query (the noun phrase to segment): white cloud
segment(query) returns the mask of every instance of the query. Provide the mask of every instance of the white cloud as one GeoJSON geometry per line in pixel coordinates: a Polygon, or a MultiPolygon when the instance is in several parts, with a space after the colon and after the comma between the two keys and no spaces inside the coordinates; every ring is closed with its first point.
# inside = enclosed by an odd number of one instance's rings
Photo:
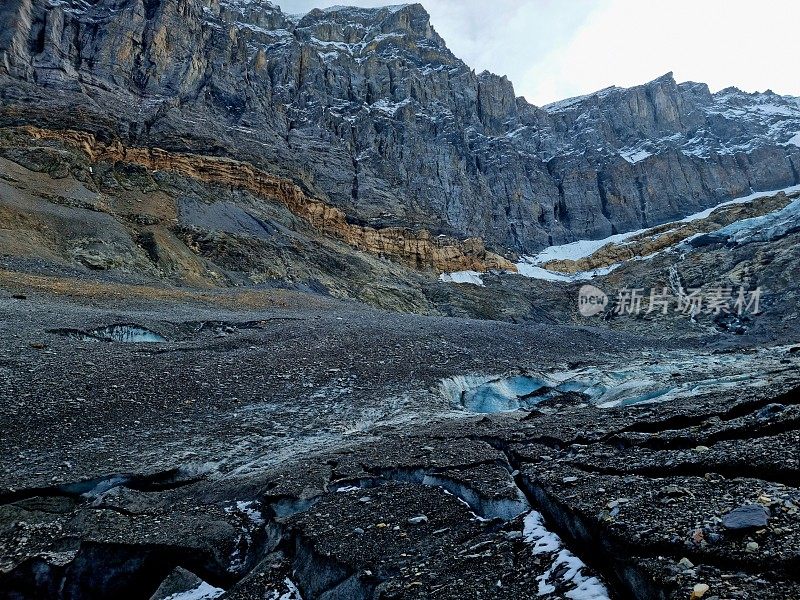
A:
{"type": "MultiPolygon", "coordinates": [[[[643,83],[672,70],[678,80],[705,81],[714,90],[734,85],[748,91],[771,89],[779,93],[800,95],[800,78],[796,64],[798,38],[795,26],[800,22],[800,3],[795,0],[764,0],[755,4],[748,0],[649,0],[493,0],[423,0],[433,24],[455,54],[478,71],[485,69],[510,76],[518,93],[537,105],[615,85],[628,86],[643,83]]],[[[287,13],[303,13],[321,3],[307,0],[277,0],[287,13]]],[[[350,0],[360,6],[382,6],[392,0],[350,0]]]]}

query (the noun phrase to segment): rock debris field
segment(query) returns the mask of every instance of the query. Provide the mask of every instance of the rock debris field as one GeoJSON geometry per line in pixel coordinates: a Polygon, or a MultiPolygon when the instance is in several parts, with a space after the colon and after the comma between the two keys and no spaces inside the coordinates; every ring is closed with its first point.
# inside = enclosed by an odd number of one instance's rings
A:
{"type": "Polygon", "coordinates": [[[757,350],[685,347],[587,327],[520,325],[392,314],[344,303],[286,293],[278,307],[231,310],[203,298],[165,304],[152,301],[77,303],[40,293],[3,295],[0,364],[3,463],[0,478],[0,596],[4,598],[522,598],[790,598],[800,595],[797,566],[800,559],[799,354],[792,345],[757,350]],[[730,380],[734,371],[749,373],[728,386],[703,384],[730,380]],[[704,368],[695,372],[686,366],[687,355],[704,368]],[[670,392],[653,396],[668,379],[670,392]]]}

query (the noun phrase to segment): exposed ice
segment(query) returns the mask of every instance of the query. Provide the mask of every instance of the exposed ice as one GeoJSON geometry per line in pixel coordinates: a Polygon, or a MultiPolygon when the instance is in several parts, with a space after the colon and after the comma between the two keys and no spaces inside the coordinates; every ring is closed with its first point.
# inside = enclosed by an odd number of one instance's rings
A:
{"type": "Polygon", "coordinates": [[[461,403],[467,411],[479,413],[491,413],[515,411],[524,406],[535,404],[541,398],[537,398],[531,402],[526,401],[530,396],[548,385],[541,379],[527,376],[519,375],[488,382],[471,389],[464,390],[461,396],[461,403]]]}
{"type": "Polygon", "coordinates": [[[163,336],[142,327],[129,325],[114,325],[93,330],[90,333],[103,339],[124,343],[162,343],[168,341],[163,336]]]}
{"type": "Polygon", "coordinates": [[[474,519],[480,521],[486,522],[490,520],[477,514],[473,509],[469,502],[463,498],[447,489],[441,488],[444,494],[454,497],[457,501],[469,509],[469,511],[474,519]]]}
{"type": "Polygon", "coordinates": [[[531,508],[521,491],[517,490],[517,498],[484,498],[477,492],[463,483],[441,475],[425,474],[421,483],[428,486],[439,487],[446,493],[453,495],[466,505],[477,519],[484,520],[499,519],[505,521],[511,521],[531,508]]]}
{"type": "Polygon", "coordinates": [[[627,405],[663,402],[715,392],[724,393],[738,389],[745,384],[752,389],[768,385],[775,372],[797,369],[797,364],[782,363],[786,358],[785,349],[775,348],[767,352],[745,356],[734,354],[700,354],[692,355],[673,352],[656,356],[642,356],[640,361],[613,368],[591,366],[579,369],[549,370],[492,376],[482,375],[455,376],[440,381],[439,391],[456,408],[476,413],[493,413],[529,409],[546,400],[556,399],[569,392],[582,394],[587,402],[602,408],[627,405]]]}
{"type": "MultiPolygon", "coordinates": [[[[129,482],[130,477],[123,475],[113,475],[111,476],[91,481],[84,482],[83,485],[95,484],[91,488],[81,493],[84,498],[95,499],[110,490],[125,484],[129,482]]],[[[74,487],[79,488],[81,484],[78,484],[74,487]]]]}
{"type": "Polygon", "coordinates": [[[492,377],[456,377],[443,380],[440,385],[441,392],[455,406],[474,413],[488,414],[529,409],[544,401],[571,392],[583,393],[588,400],[598,404],[648,400],[663,392],[663,387],[655,381],[638,377],[638,371],[629,373],[612,372],[605,376],[603,372],[593,369],[570,371],[554,371],[537,374],[518,374],[492,377]]]}
{"type": "Polygon", "coordinates": [[[438,488],[445,494],[453,497],[466,507],[474,519],[482,521],[496,519],[511,521],[530,510],[530,505],[521,490],[517,487],[513,496],[485,497],[466,483],[449,477],[440,473],[432,473],[422,468],[395,467],[383,469],[376,479],[361,479],[354,482],[350,480],[346,484],[342,482],[333,485],[342,485],[335,491],[346,493],[360,493],[364,490],[391,481],[416,484],[438,488]]]}
{"type": "MultiPolygon", "coordinates": [[[[784,236],[793,231],[800,229],[800,198],[781,209],[761,216],[738,221],[711,233],[707,237],[715,241],[719,241],[731,244],[741,244],[749,242],[769,241],[784,236]]],[[[693,236],[693,240],[703,236],[693,236]]]]}
{"type": "Polygon", "coordinates": [[[88,342],[109,341],[124,343],[162,343],[169,340],[157,333],[137,325],[111,325],[93,329],[89,331],[85,331],[77,329],[58,329],[50,330],[47,332],[88,342]]]}
{"type": "Polygon", "coordinates": [[[246,515],[252,525],[257,526],[263,525],[265,522],[262,513],[251,506],[255,503],[252,501],[237,501],[236,504],[237,509],[243,514],[246,515]]]}
{"type": "Polygon", "coordinates": [[[253,532],[264,526],[266,522],[261,512],[254,507],[255,501],[238,501],[232,506],[228,506],[224,508],[226,513],[238,515],[240,519],[241,524],[239,536],[230,559],[228,570],[233,573],[239,572],[244,569],[248,561],[248,555],[253,545],[253,532]]]}

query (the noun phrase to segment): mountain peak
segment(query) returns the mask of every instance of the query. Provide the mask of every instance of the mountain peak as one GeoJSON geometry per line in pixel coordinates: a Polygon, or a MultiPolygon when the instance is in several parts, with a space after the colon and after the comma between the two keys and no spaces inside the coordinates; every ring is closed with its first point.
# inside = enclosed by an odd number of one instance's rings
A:
{"type": "Polygon", "coordinates": [[[301,18],[297,23],[296,28],[301,38],[312,41],[317,40],[325,44],[367,44],[371,42],[392,39],[399,43],[404,37],[414,41],[408,48],[414,47],[421,39],[428,40],[441,50],[446,50],[446,44],[436,33],[430,23],[430,16],[421,4],[403,4],[372,8],[366,8],[347,6],[335,6],[323,9],[314,9],[301,18]]]}
{"type": "Polygon", "coordinates": [[[650,84],[657,83],[676,83],[674,76],[674,72],[670,71],[656,78],[650,82],[650,84]]]}
{"type": "Polygon", "coordinates": [[[341,24],[375,25],[389,21],[395,21],[400,24],[429,26],[431,17],[421,4],[407,4],[389,5],[381,7],[360,7],[341,5],[336,5],[325,8],[316,8],[310,11],[301,19],[301,23],[316,23],[322,21],[330,21],[341,24]]]}

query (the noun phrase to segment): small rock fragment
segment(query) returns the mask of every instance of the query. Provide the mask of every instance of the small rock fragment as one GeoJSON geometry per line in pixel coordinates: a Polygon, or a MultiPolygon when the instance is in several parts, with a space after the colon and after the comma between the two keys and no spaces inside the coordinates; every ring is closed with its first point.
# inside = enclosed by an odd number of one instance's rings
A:
{"type": "Polygon", "coordinates": [[[777,403],[773,403],[764,407],[756,412],[756,417],[760,420],[767,420],[783,412],[786,408],[783,404],[777,403]]]}
{"type": "Polygon", "coordinates": [[[731,511],[723,516],[722,523],[725,528],[731,530],[741,530],[762,528],[767,526],[769,515],[769,510],[762,506],[758,505],[743,505],[731,511]]]}

